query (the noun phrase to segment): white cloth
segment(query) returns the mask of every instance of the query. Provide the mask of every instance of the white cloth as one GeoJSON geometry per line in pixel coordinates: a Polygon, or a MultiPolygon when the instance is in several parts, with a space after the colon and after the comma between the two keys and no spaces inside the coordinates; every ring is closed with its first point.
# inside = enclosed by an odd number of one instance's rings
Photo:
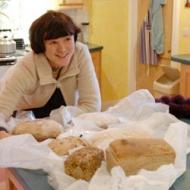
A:
{"type": "Polygon", "coordinates": [[[162,8],[166,3],[166,0],[152,0],[151,6],[150,9],[152,24],[152,29],[151,33],[152,39],[152,46],[153,50],[155,50],[157,54],[160,54],[164,52],[164,36],[165,38],[164,32],[164,28],[162,8]]]}

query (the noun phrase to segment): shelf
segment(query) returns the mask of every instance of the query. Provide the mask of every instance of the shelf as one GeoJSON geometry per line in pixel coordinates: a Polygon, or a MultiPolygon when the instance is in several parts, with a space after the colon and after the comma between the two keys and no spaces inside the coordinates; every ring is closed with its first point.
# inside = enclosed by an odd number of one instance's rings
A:
{"type": "Polygon", "coordinates": [[[59,5],[59,9],[62,9],[60,10],[65,9],[82,9],[84,5],[85,4],[79,3],[72,4],[70,3],[71,4],[68,3],[66,4],[61,4],[59,5]]]}

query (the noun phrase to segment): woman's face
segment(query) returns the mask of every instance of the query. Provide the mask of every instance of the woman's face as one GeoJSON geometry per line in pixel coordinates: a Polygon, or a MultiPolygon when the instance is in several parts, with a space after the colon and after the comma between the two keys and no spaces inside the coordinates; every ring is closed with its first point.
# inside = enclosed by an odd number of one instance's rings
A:
{"type": "Polygon", "coordinates": [[[69,35],[69,36],[62,37],[54,39],[47,40],[46,39],[44,43],[45,45],[45,54],[50,63],[51,67],[54,68],[59,68],[67,66],[70,62],[72,56],[74,52],[75,46],[74,37],[73,35],[69,35]]]}

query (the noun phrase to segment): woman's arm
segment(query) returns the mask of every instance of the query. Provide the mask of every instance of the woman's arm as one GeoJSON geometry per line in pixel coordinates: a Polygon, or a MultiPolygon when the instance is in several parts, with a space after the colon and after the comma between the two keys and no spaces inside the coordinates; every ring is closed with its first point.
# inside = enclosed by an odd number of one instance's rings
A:
{"type": "Polygon", "coordinates": [[[0,114],[0,139],[4,138],[8,136],[10,136],[9,131],[9,129],[10,131],[13,123],[13,119],[12,121],[13,118],[7,120],[5,116],[1,113],[0,114]]]}
{"type": "Polygon", "coordinates": [[[10,134],[4,131],[0,131],[0,139],[6,138],[6,137],[10,136],[10,134]]]}
{"type": "Polygon", "coordinates": [[[26,93],[27,89],[31,88],[32,85],[34,80],[35,80],[33,76],[32,75],[32,71],[31,71],[25,66],[24,62],[21,61],[17,63],[8,70],[4,77],[1,81],[0,90],[0,113],[1,113],[7,118],[9,118],[16,109],[16,107],[21,97],[26,93]]]}

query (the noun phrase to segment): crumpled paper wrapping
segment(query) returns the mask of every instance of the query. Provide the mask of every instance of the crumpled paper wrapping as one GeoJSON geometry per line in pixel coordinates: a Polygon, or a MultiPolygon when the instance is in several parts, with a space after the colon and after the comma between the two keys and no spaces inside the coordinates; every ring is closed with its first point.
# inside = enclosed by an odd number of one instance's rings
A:
{"type": "MultiPolygon", "coordinates": [[[[62,177],[57,173],[52,172],[49,176],[54,175],[54,181],[59,181],[58,178],[61,179],[61,183],[55,188],[58,190],[64,189],[67,190],[77,190],[79,185],[80,184],[85,186],[86,190],[111,190],[109,189],[116,190],[153,190],[151,189],[158,190],[168,190],[169,188],[180,175],[185,171],[186,167],[186,152],[187,146],[186,148],[187,136],[187,127],[185,123],[181,122],[177,122],[169,125],[165,132],[164,139],[173,147],[176,152],[176,157],[175,164],[165,165],[162,166],[155,171],[141,170],[137,175],[126,177],[122,168],[118,167],[114,167],[111,172],[111,174],[107,171],[105,162],[103,162],[101,166],[97,171],[89,183],[82,180],[76,180],[72,181],[73,178],[69,177],[65,177],[61,173],[62,177]]],[[[156,131],[159,133],[159,130],[156,131]]],[[[160,132],[163,133],[163,131],[160,132]]]]}
{"type": "MultiPolygon", "coordinates": [[[[49,173],[49,183],[57,190],[100,190],[150,190],[167,190],[174,182],[186,169],[186,153],[189,152],[189,134],[188,125],[180,121],[176,118],[168,113],[168,108],[160,104],[156,104],[150,94],[145,90],[139,90],[124,99],[112,108],[108,109],[108,113],[113,114],[119,118],[120,118],[120,123],[111,125],[112,128],[133,128],[143,130],[155,137],[163,138],[176,150],[176,158],[174,164],[166,165],[162,166],[155,171],[140,170],[137,175],[126,177],[121,167],[114,167],[110,173],[107,171],[105,162],[102,162],[102,164],[89,183],[83,180],[77,180],[65,174],[63,167],[65,157],[62,158],[54,154],[47,146],[48,140],[41,143],[39,143],[30,135],[23,135],[13,136],[0,140],[0,148],[1,152],[0,157],[0,167],[15,167],[33,169],[42,169],[49,173]]],[[[101,130],[92,130],[85,125],[85,129],[80,127],[81,123],[78,125],[77,120],[75,120],[74,127],[63,135],[65,136],[73,135],[77,136],[81,133],[87,138],[100,131],[101,133],[101,130]]],[[[96,123],[93,127],[96,129],[96,123]]]]}
{"type": "Polygon", "coordinates": [[[116,116],[120,117],[120,119],[125,121],[132,120],[136,121],[144,119],[149,117],[152,113],[159,112],[169,112],[169,108],[168,105],[159,103],[155,103],[155,99],[154,98],[150,93],[149,91],[145,89],[140,89],[142,90],[138,90],[132,93],[128,96],[124,98],[115,105],[115,106],[108,108],[107,113],[110,113],[116,116]]]}
{"type": "Polygon", "coordinates": [[[1,149],[0,158],[0,166],[3,167],[16,167],[20,168],[37,169],[42,169],[49,170],[49,169],[54,161],[57,162],[62,161],[62,159],[54,154],[52,152],[48,147],[47,144],[50,141],[48,140],[41,143],[37,142],[32,135],[26,134],[22,135],[11,136],[0,140],[0,151],[1,149]],[[43,162],[48,160],[49,159],[50,159],[52,163],[50,164],[47,162],[43,162]]]}

